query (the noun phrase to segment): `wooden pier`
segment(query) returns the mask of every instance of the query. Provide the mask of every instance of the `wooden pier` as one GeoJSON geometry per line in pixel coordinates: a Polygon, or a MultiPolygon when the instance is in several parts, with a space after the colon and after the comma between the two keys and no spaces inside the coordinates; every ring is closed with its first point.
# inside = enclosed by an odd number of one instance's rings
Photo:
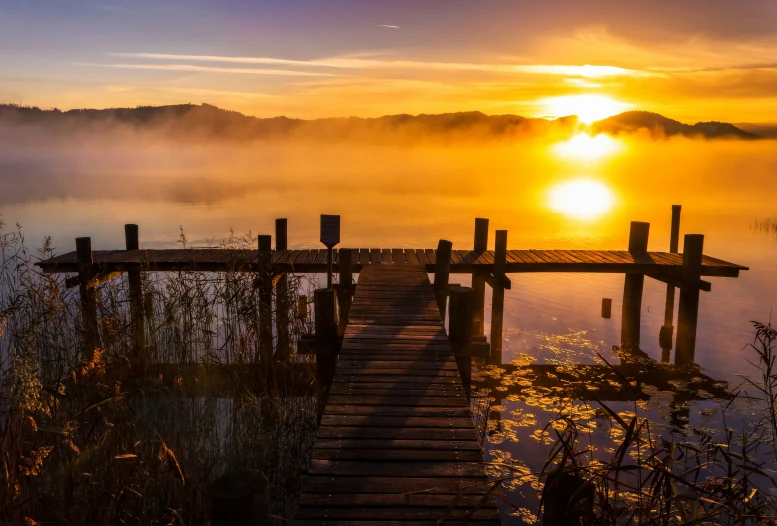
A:
{"type": "MultiPolygon", "coordinates": [[[[436,249],[390,249],[288,250],[285,219],[276,220],[276,249],[272,251],[270,235],[259,235],[257,250],[209,249],[141,250],[136,225],[126,225],[126,250],[92,251],[90,238],[78,238],[76,251],[37,263],[45,273],[72,273],[65,284],[80,288],[85,352],[100,346],[96,285],[127,272],[134,351],[141,354],[146,347],[141,273],[175,271],[255,273],[260,310],[261,367],[279,356],[291,357],[294,346],[288,335],[289,305],[274,305],[279,317],[273,318],[273,289],[287,288],[286,273],[340,272],[339,284],[315,292],[316,333],[296,342],[297,353],[315,353],[322,417],[296,520],[296,524],[439,523],[499,523],[499,516],[489,489],[481,449],[469,408],[472,357],[484,357],[487,364],[502,365],[502,330],[505,290],[512,287],[507,274],[539,272],[616,273],[625,274],[621,315],[621,348],[644,361],[647,357],[640,349],[640,327],[644,278],[648,277],[667,283],[665,321],[658,337],[666,363],[673,344],[675,289],[679,289],[675,358],[671,378],[700,380],[708,392],[717,392],[715,381],[686,366],[694,362],[700,291],[711,291],[711,284],[701,277],[735,277],[748,268],[703,254],[703,235],[686,234],[682,255],[679,251],[679,206],[673,207],[670,252],[647,251],[649,223],[631,222],[628,250],[507,250],[507,231],[496,230],[494,250],[488,250],[488,219],[476,218],[473,250],[453,249],[450,242],[442,240],[436,249]],[[491,332],[488,344],[484,332],[485,284],[492,288],[491,332]],[[449,273],[466,273],[472,276],[471,289],[448,284],[449,273]],[[447,308],[450,320],[448,336],[443,325],[447,308]],[[360,273],[354,287],[351,272],[360,273]],[[427,275],[435,272],[433,286],[427,275]]],[[[653,375],[660,386],[667,369],[651,361],[641,365],[624,358],[622,364],[585,366],[599,377],[616,376],[610,384],[624,386],[600,394],[609,399],[641,399],[645,394],[629,388],[631,380],[653,375]]],[[[534,364],[525,369],[532,382],[558,383],[563,374],[553,366],[534,364]]],[[[602,315],[609,318],[613,299],[603,299],[602,315]]],[[[576,391],[584,398],[586,384],[576,391]]],[[[575,383],[573,375],[563,381],[575,383]]]]}
{"type": "Polygon", "coordinates": [[[309,474],[304,482],[295,524],[358,524],[409,521],[419,524],[434,524],[445,517],[445,524],[458,524],[467,518],[471,524],[499,524],[499,516],[493,497],[486,496],[490,487],[467,399],[431,285],[424,266],[374,266],[364,268],[360,274],[337,364],[315,443],[309,474]]]}

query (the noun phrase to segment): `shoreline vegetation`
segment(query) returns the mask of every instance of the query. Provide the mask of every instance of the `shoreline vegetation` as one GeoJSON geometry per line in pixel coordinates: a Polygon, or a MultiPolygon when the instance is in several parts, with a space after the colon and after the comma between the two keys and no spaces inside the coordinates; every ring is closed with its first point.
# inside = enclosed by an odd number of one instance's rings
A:
{"type": "MultiPolygon", "coordinates": [[[[251,273],[143,272],[145,327],[148,345],[145,363],[134,361],[126,276],[98,286],[101,348],[85,353],[77,289],[65,287],[65,277],[41,274],[33,264],[53,251],[48,243],[36,251],[27,247],[21,229],[6,231],[0,221],[0,473],[0,524],[129,523],[162,524],[204,524],[209,514],[208,486],[224,473],[246,468],[263,471],[269,482],[271,511],[281,525],[291,516],[316,431],[319,406],[310,359],[263,346],[258,323],[261,308],[251,273]]],[[[546,451],[539,470],[492,442],[488,467],[504,514],[528,524],[556,520],[555,524],[777,524],[777,355],[777,331],[769,324],[755,324],[750,352],[755,375],[746,378],[723,399],[711,399],[680,429],[667,429],[636,402],[630,411],[573,400],[563,388],[515,398],[528,410],[514,409],[512,422],[500,421],[499,426],[534,429],[532,436],[546,451]],[[522,503],[519,495],[530,495],[547,511],[522,503]],[[547,423],[529,413],[532,408],[545,412],[547,423]]],[[[491,393],[483,392],[472,398],[473,416],[486,442],[498,423],[487,419],[490,410],[508,415],[504,408],[490,404],[491,393]]],[[[286,305],[295,305],[317,285],[305,277],[291,276],[286,305]]],[[[289,332],[293,337],[313,331],[310,312],[307,317],[290,316],[289,332]]],[[[224,248],[252,245],[250,237],[235,236],[217,245],[224,248]]]]}

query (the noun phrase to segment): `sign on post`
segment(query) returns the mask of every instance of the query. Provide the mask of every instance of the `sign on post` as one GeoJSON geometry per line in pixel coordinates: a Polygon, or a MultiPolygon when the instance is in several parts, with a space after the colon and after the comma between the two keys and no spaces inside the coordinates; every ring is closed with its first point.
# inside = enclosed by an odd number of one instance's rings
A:
{"type": "Polygon", "coordinates": [[[340,242],[340,215],[331,215],[321,214],[320,241],[326,246],[330,248],[333,247],[340,242]]]}
{"type": "Polygon", "coordinates": [[[332,288],[333,251],[333,247],[340,242],[340,215],[331,215],[321,214],[320,241],[328,248],[327,261],[327,288],[332,288]]]}

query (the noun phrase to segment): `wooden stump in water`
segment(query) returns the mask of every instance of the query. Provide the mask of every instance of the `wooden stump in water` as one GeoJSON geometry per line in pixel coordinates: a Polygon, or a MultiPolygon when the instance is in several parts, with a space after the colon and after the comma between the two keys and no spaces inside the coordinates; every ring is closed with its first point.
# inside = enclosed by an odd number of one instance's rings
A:
{"type": "Polygon", "coordinates": [[[253,470],[243,470],[223,475],[208,488],[211,507],[211,519],[213,526],[264,526],[270,524],[269,501],[269,489],[266,477],[261,472],[253,470]]]}
{"type": "Polygon", "coordinates": [[[543,526],[567,526],[578,525],[585,526],[593,524],[593,509],[595,488],[592,483],[584,481],[574,474],[566,472],[560,472],[556,470],[548,474],[542,495],[543,507],[543,526]]]}

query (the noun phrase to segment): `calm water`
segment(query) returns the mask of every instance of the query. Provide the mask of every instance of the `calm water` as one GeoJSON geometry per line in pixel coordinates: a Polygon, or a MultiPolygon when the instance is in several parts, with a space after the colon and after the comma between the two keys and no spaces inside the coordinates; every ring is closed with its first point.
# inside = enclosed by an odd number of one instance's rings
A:
{"type": "MultiPolygon", "coordinates": [[[[29,244],[38,244],[49,234],[59,252],[73,251],[76,236],[92,236],[94,248],[122,248],[124,223],[140,223],[142,247],[173,247],[183,228],[190,244],[199,245],[237,233],[272,233],[275,217],[288,217],[290,248],[317,247],[319,213],[342,214],[342,247],[434,247],[441,237],[454,241],[454,248],[471,249],[475,217],[490,217],[490,245],[495,228],[509,230],[508,248],[626,249],[630,220],[651,222],[650,250],[668,250],[671,204],[683,204],[681,233],[703,233],[707,254],[751,267],[737,279],[711,278],[712,292],[702,293],[696,360],[706,375],[732,383],[754,370],[745,360],[754,356],[745,347],[752,340],[751,320],[769,321],[777,299],[777,234],[761,227],[763,220],[777,217],[777,146],[774,142],[628,141],[582,136],[565,143],[401,148],[365,146],[279,145],[184,147],[160,144],[71,149],[53,145],[45,158],[27,148],[4,152],[0,170],[0,213],[7,224],[21,223],[29,244]]],[[[623,287],[623,275],[571,274],[522,274],[511,276],[513,287],[506,294],[504,362],[527,356],[536,362],[595,363],[596,351],[611,357],[611,348],[620,342],[620,299],[623,287]],[[599,314],[601,297],[613,298],[613,319],[602,319],[599,314]]],[[[491,434],[486,445],[491,458],[537,459],[547,453],[545,446],[531,434],[551,417],[554,411],[519,399],[504,399],[499,407],[504,422],[522,420],[530,413],[537,425],[514,425],[491,434]]],[[[647,278],[642,309],[642,349],[655,360],[662,358],[657,336],[663,322],[665,285],[647,278]]],[[[654,404],[615,404],[619,410],[639,411],[660,422],[664,416],[659,396],[654,404]]],[[[528,485],[512,491],[534,513],[537,504],[528,485]]],[[[690,409],[691,420],[709,404],[695,401],[690,409]]],[[[604,451],[610,438],[601,435],[604,451]]]]}

